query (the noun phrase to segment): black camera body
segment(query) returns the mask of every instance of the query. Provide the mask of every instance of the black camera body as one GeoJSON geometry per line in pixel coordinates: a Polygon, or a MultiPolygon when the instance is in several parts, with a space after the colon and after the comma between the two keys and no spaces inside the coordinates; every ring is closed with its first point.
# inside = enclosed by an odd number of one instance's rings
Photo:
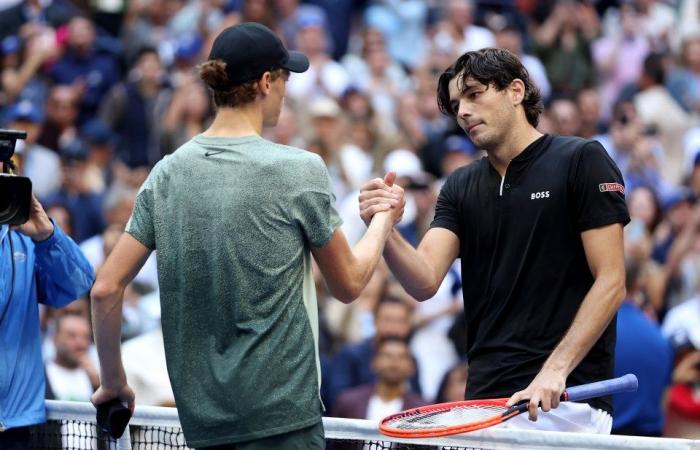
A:
{"type": "Polygon", "coordinates": [[[29,219],[32,200],[32,187],[30,178],[11,175],[9,171],[14,166],[11,160],[14,153],[16,140],[26,138],[26,132],[17,130],[0,129],[0,161],[3,165],[4,171],[0,175],[0,225],[8,224],[11,225],[20,225],[24,223],[29,219]]]}

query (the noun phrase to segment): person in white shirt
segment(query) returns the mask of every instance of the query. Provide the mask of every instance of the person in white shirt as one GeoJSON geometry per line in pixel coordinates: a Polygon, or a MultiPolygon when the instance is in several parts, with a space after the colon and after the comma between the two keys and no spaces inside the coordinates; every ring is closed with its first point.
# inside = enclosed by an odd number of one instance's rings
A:
{"type": "Polygon", "coordinates": [[[87,317],[75,314],[68,314],[57,317],[54,341],[56,349],[55,359],[46,364],[47,386],[46,398],[66,401],[89,401],[92,394],[99,384],[99,376],[95,365],[89,355],[91,330],[87,317]]]}

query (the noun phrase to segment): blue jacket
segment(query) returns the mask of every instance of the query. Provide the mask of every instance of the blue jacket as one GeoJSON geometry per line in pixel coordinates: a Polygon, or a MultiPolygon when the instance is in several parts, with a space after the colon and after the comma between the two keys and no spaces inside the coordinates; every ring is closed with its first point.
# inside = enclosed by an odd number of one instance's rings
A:
{"type": "Polygon", "coordinates": [[[615,355],[615,377],[621,376],[627,373],[634,373],[640,382],[637,392],[623,393],[613,395],[614,411],[612,433],[622,430],[636,434],[661,436],[664,426],[664,418],[661,404],[664,393],[671,382],[671,375],[673,368],[673,352],[670,343],[662,334],[658,325],[649,320],[640,309],[630,302],[624,302],[617,315],[617,339],[615,355]]]}
{"type": "Polygon", "coordinates": [[[44,242],[34,243],[31,238],[17,232],[10,232],[7,225],[0,226],[0,428],[11,428],[42,423],[46,420],[44,400],[45,388],[45,377],[41,353],[38,302],[55,307],[61,307],[86,294],[94,281],[94,271],[76,244],[54,224],[55,230],[52,236],[44,242]],[[13,270],[10,256],[10,239],[12,240],[14,264],[14,291],[12,287],[13,270]],[[12,298],[8,300],[12,291],[12,298]]]}

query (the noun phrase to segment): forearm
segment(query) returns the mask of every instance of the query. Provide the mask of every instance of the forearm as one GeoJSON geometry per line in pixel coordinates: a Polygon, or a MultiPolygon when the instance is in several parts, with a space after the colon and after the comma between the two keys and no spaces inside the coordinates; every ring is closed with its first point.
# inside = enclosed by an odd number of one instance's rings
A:
{"type": "Polygon", "coordinates": [[[100,376],[102,385],[111,389],[118,388],[126,383],[126,376],[122,363],[120,350],[122,319],[122,311],[124,287],[112,288],[97,284],[91,295],[92,305],[92,312],[93,332],[100,365],[100,376]]]}
{"type": "Polygon", "coordinates": [[[441,281],[434,269],[417,250],[408,242],[404,239],[396,229],[393,229],[384,247],[384,257],[392,272],[404,288],[411,296],[420,301],[431,298],[437,290],[441,281]]]}
{"type": "Polygon", "coordinates": [[[620,276],[600,277],[596,280],[586,296],[570,328],[545,363],[543,368],[563,375],[568,376],[587,354],[609,324],[622,303],[625,294],[624,281],[624,273],[620,276]]]}
{"type": "Polygon", "coordinates": [[[388,213],[378,213],[372,220],[366,232],[357,244],[353,247],[352,252],[354,256],[354,263],[351,269],[351,284],[355,286],[352,290],[358,294],[353,297],[357,297],[362,289],[368,284],[381,257],[387,237],[391,231],[393,225],[392,220],[388,213]]]}

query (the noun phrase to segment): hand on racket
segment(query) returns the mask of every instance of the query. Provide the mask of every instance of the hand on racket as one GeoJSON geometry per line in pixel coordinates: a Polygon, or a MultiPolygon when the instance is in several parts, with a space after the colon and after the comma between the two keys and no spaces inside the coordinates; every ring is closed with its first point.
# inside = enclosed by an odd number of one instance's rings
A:
{"type": "Polygon", "coordinates": [[[566,377],[564,375],[543,369],[533,380],[527,388],[512,395],[507,401],[506,406],[510,407],[519,403],[526,403],[528,408],[529,416],[530,421],[537,421],[538,408],[545,412],[558,407],[566,386],[566,377]]]}
{"type": "MultiPolygon", "coordinates": [[[[509,407],[507,404],[509,399],[476,400],[464,401],[437,404],[408,410],[386,417],[380,422],[379,431],[388,436],[411,438],[442,436],[462,433],[481,429],[499,424],[528,410],[529,402],[521,402],[509,407]]],[[[576,401],[628,391],[636,391],[638,384],[636,376],[632,374],[628,374],[622,377],[591,383],[569,388],[560,396],[562,401],[576,401]]]]}

